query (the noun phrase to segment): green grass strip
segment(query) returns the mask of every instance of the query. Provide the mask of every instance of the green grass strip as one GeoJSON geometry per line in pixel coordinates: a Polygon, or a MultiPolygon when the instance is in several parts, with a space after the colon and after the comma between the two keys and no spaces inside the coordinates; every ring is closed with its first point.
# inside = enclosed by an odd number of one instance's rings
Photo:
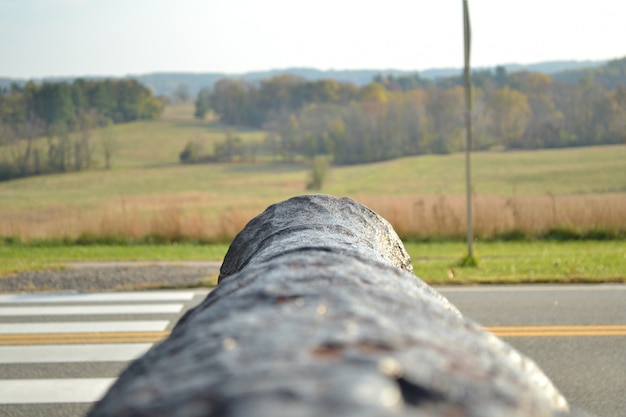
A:
{"type": "MultiPolygon", "coordinates": [[[[431,284],[543,283],[581,283],[626,282],[626,241],[621,240],[603,241],[522,241],[476,242],[474,250],[478,263],[477,267],[462,267],[458,265],[466,254],[465,243],[459,241],[435,242],[407,242],[406,247],[413,261],[416,275],[431,284]]],[[[222,260],[228,248],[227,244],[112,245],[29,245],[0,243],[0,277],[23,271],[56,268],[64,268],[66,262],[127,261],[189,261],[222,260]]]]}

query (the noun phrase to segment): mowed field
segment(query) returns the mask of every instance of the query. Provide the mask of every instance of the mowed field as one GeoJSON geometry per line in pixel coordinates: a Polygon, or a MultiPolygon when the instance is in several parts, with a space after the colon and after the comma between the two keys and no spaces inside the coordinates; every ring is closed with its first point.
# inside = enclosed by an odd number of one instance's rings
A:
{"type": "MultiPolygon", "coordinates": [[[[92,132],[95,160],[102,160],[97,146],[103,136],[112,137],[116,144],[112,170],[96,169],[91,171],[29,178],[0,183],[0,236],[23,240],[75,238],[82,235],[140,238],[149,235],[205,241],[228,241],[252,217],[272,203],[306,192],[309,170],[305,162],[288,164],[276,162],[272,155],[258,155],[256,162],[191,165],[181,165],[177,157],[188,141],[197,141],[209,152],[215,143],[224,140],[227,127],[215,122],[193,120],[193,106],[168,107],[161,120],[131,123],[92,132]]],[[[530,237],[556,229],[585,233],[591,230],[623,233],[626,226],[626,145],[520,152],[476,152],[472,158],[474,208],[477,238],[490,238],[517,232],[530,237]]],[[[340,196],[349,196],[369,206],[389,220],[404,239],[461,238],[465,229],[465,209],[464,154],[447,155],[429,155],[348,167],[332,167],[320,192],[340,196]]],[[[239,129],[234,132],[246,142],[262,142],[265,132],[239,129]]]]}

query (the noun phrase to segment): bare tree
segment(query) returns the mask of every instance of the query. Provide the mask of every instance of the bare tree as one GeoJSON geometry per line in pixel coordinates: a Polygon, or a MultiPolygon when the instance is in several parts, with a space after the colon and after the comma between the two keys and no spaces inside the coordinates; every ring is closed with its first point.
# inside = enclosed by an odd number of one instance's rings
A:
{"type": "Polygon", "coordinates": [[[34,168],[32,165],[32,160],[35,153],[35,140],[43,133],[43,123],[31,111],[21,126],[19,132],[9,129],[5,131],[7,138],[7,144],[11,146],[12,159],[17,175],[22,176],[31,174],[34,168]]]}
{"type": "Polygon", "coordinates": [[[191,102],[192,98],[191,94],[190,94],[188,85],[184,83],[180,83],[176,88],[172,94],[172,98],[175,103],[186,103],[191,102]]]}
{"type": "Polygon", "coordinates": [[[117,150],[117,142],[115,138],[110,129],[106,128],[101,131],[100,138],[100,142],[103,153],[106,171],[112,169],[112,159],[114,155],[117,150]]]}

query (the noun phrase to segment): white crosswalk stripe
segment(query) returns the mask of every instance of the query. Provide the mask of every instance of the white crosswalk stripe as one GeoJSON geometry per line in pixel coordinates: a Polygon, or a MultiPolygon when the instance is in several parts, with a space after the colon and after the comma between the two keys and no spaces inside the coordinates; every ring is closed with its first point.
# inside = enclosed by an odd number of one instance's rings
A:
{"type": "Polygon", "coordinates": [[[129,301],[133,302],[144,301],[180,301],[191,300],[194,296],[194,292],[178,292],[174,291],[160,292],[153,292],[147,291],[145,292],[107,293],[81,293],[59,294],[48,293],[40,294],[10,294],[0,295],[0,303],[72,303],[95,302],[122,302],[129,301]]]}
{"type": "MultiPolygon", "coordinates": [[[[67,415],[67,406],[83,404],[87,407],[101,397],[115,380],[120,371],[131,361],[145,353],[156,342],[166,336],[181,315],[204,298],[208,291],[145,291],[141,292],[54,294],[0,294],[0,415],[31,415],[38,414],[55,415],[55,406],[59,407],[59,415],[67,415]],[[40,410],[35,407],[49,407],[40,410]]],[[[82,415],[87,408],[83,408],[75,415],[82,415]]]]}
{"type": "Polygon", "coordinates": [[[84,362],[105,362],[130,361],[144,354],[152,345],[152,343],[127,343],[125,344],[95,344],[71,345],[0,346],[0,364],[19,363],[25,364],[34,363],[61,363],[84,362]]]}
{"type": "Polygon", "coordinates": [[[72,333],[103,332],[110,332],[153,331],[164,330],[170,322],[166,320],[153,320],[149,321],[117,321],[95,322],[61,322],[39,323],[8,323],[0,324],[0,334],[21,334],[42,333],[49,334],[72,333]]]}
{"type": "Polygon", "coordinates": [[[68,378],[64,379],[42,379],[36,380],[30,379],[22,380],[18,379],[12,380],[0,380],[0,404],[40,404],[63,403],[91,403],[100,399],[106,392],[115,380],[115,378],[89,378],[73,379],[68,378]]]}
{"type": "Polygon", "coordinates": [[[11,317],[18,316],[42,316],[65,315],[104,315],[154,313],[179,313],[183,307],[183,304],[142,304],[138,305],[107,305],[85,306],[55,306],[21,307],[23,306],[0,307],[0,316],[7,316],[11,317]]]}

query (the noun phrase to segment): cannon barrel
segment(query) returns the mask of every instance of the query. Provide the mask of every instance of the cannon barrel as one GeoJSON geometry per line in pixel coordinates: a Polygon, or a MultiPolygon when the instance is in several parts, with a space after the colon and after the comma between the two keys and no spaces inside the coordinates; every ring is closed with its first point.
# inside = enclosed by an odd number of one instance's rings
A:
{"type": "Polygon", "coordinates": [[[471,416],[476,417],[569,416],[567,402],[540,369],[532,361],[463,315],[445,298],[414,275],[408,253],[388,222],[366,207],[350,199],[308,194],[272,205],[248,223],[231,244],[220,271],[219,284],[202,303],[190,311],[178,322],[170,336],[129,366],[101,401],[90,412],[89,416],[166,416],[189,417],[212,416],[471,416]]]}

